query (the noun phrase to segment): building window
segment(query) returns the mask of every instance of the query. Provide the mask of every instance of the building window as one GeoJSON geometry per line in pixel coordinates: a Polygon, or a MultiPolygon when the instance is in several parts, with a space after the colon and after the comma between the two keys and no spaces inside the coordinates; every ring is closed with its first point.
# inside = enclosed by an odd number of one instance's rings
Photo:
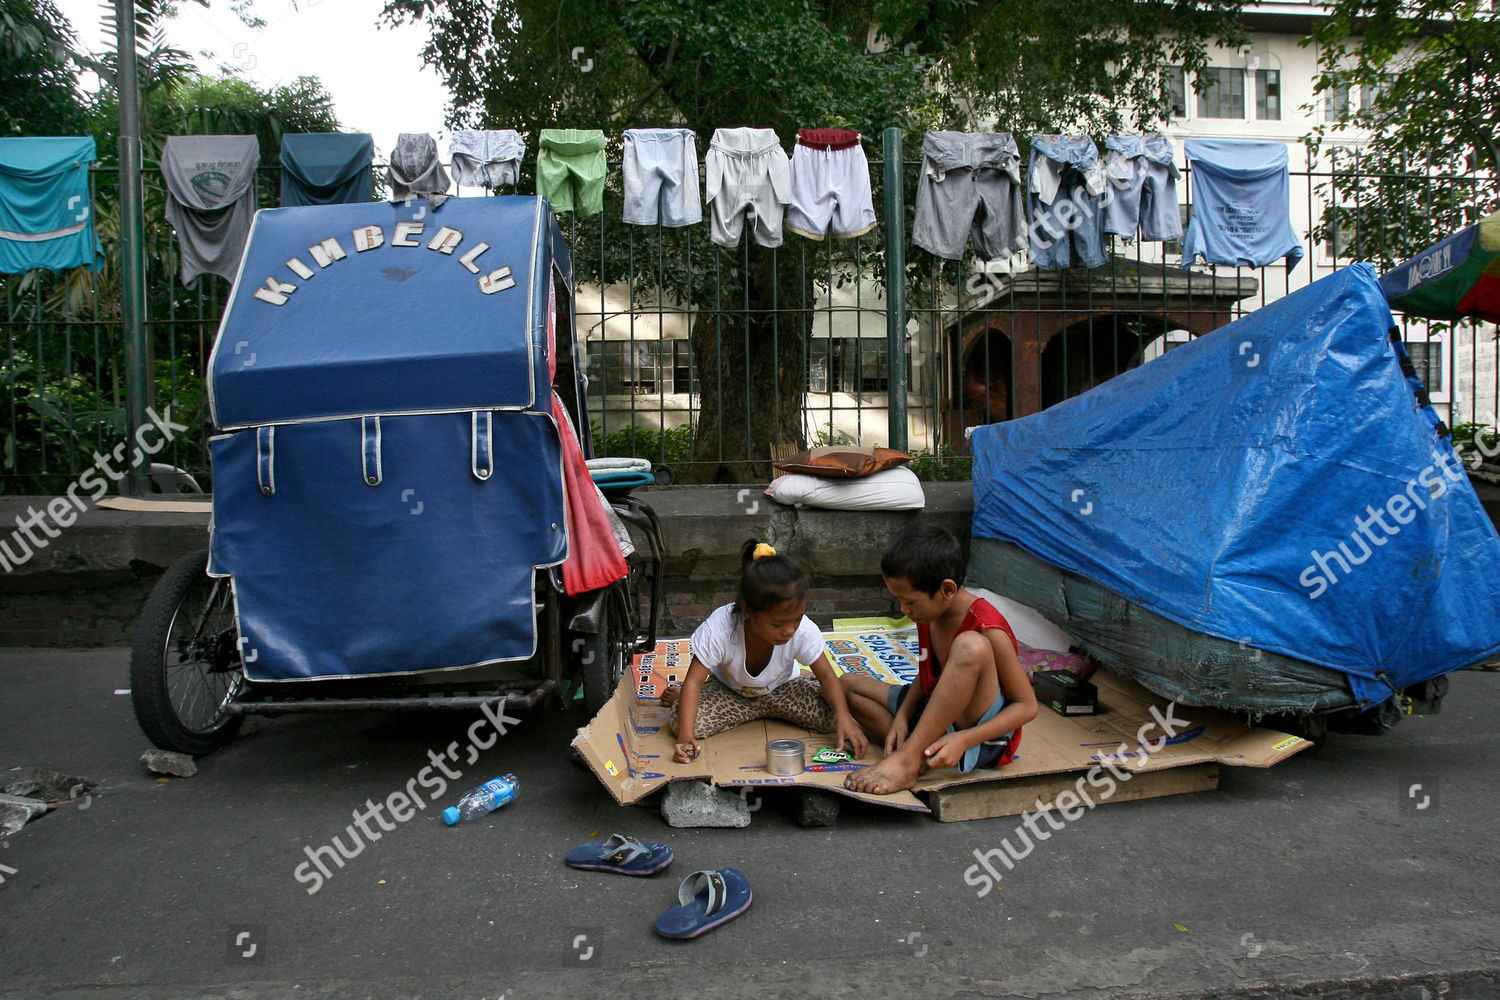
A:
{"type": "Polygon", "coordinates": [[[1256,119],[1261,120],[1281,120],[1280,70],[1257,70],[1255,74],[1256,84],[1256,119]]]}
{"type": "Polygon", "coordinates": [[[1445,370],[1443,351],[1444,343],[1440,340],[1431,340],[1423,342],[1409,342],[1405,344],[1409,356],[1415,369],[1417,376],[1429,393],[1440,394],[1446,391],[1444,378],[1445,370]]]}
{"type": "Polygon", "coordinates": [[[588,372],[590,393],[597,395],[684,393],[696,391],[697,387],[693,374],[690,344],[685,341],[592,341],[587,344],[588,372]]]}
{"type": "Polygon", "coordinates": [[[1173,118],[1185,118],[1187,111],[1185,73],[1182,67],[1176,66],[1165,69],[1165,86],[1168,96],[1168,104],[1169,116],[1173,118]]]}
{"type": "Polygon", "coordinates": [[[887,348],[883,340],[867,338],[816,338],[811,341],[808,355],[807,390],[811,392],[837,392],[854,393],[885,392],[888,388],[887,348]]]}
{"type": "Polygon", "coordinates": [[[1355,259],[1358,255],[1359,248],[1358,229],[1357,225],[1350,216],[1354,210],[1349,208],[1331,210],[1328,217],[1328,235],[1327,246],[1330,257],[1338,259],[1355,259]]]}
{"type": "Polygon", "coordinates": [[[1242,69],[1230,67],[1211,67],[1199,74],[1197,81],[1197,115],[1201,118],[1218,118],[1245,119],[1244,73],[1242,69]]]}
{"type": "Polygon", "coordinates": [[[1339,120],[1348,112],[1350,103],[1350,90],[1347,84],[1342,84],[1331,87],[1324,92],[1324,107],[1325,117],[1329,120],[1339,120]]]}

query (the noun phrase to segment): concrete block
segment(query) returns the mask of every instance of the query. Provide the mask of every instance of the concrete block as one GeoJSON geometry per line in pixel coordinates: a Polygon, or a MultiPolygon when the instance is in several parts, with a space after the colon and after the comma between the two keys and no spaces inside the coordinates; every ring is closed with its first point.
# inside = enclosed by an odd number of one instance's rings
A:
{"type": "Polygon", "coordinates": [[[181,777],[191,777],[197,773],[196,764],[192,757],[184,754],[153,748],[143,752],[139,761],[153,772],[181,777]]]}
{"type": "Polygon", "coordinates": [[[703,781],[673,781],[668,786],[661,805],[662,815],[669,825],[678,828],[719,827],[747,828],[751,820],[749,805],[738,795],[714,787],[703,781]]]}

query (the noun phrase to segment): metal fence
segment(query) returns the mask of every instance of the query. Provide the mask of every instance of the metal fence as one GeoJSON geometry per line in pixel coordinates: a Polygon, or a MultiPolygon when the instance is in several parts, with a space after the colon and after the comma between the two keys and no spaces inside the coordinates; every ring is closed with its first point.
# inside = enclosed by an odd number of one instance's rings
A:
{"type": "MultiPolygon", "coordinates": [[[[1036,412],[1185,343],[1359,259],[1389,259],[1384,241],[1414,207],[1392,202],[1417,190],[1427,216],[1458,218],[1479,178],[1376,175],[1343,162],[1292,172],[1293,224],[1308,253],[1297,267],[1180,269],[1181,245],[1109,240],[1109,262],[1092,270],[1038,271],[1023,254],[1008,261],[943,261],[908,245],[919,161],[900,156],[870,162],[879,227],[855,239],[814,241],[789,233],[781,247],[720,249],[709,241],[706,223],[675,230],[622,224],[619,162],[610,162],[604,214],[583,220],[563,217],[578,276],[571,312],[584,359],[596,451],[641,456],[673,465],[679,477],[765,479],[769,458],[815,443],[891,444],[919,455],[918,468],[927,477],[966,477],[964,428],[1036,412]]],[[[112,251],[103,272],[0,276],[0,382],[5,389],[1,492],[56,493],[125,439],[118,259],[112,251]]],[[[152,407],[189,428],[152,460],[187,472],[211,488],[202,377],[228,292],[226,281],[204,275],[191,290],[177,281],[177,246],[163,219],[165,193],[159,170],[144,173],[152,407]]],[[[1405,321],[1402,334],[1435,403],[1449,424],[1497,424],[1500,362],[1493,326],[1405,321]]],[[[115,173],[100,167],[92,173],[96,225],[109,251],[119,247],[115,173]]],[[[261,207],[277,204],[278,169],[263,166],[256,186],[261,207]]],[[[1179,186],[1184,218],[1192,207],[1191,174],[1179,186]]],[[[516,191],[534,191],[533,163],[526,163],[516,191]]]]}

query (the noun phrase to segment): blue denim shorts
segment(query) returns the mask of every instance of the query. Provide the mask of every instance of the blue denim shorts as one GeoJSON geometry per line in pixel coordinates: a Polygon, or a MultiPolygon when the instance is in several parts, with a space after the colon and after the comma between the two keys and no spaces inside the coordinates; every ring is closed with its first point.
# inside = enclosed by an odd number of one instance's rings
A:
{"type": "MultiPolygon", "coordinates": [[[[966,751],[960,766],[961,773],[968,773],[979,767],[990,768],[1008,751],[1014,734],[1008,734],[999,740],[987,741],[966,751]]],[[[894,715],[913,684],[888,685],[887,700],[888,710],[894,715]]],[[[1004,695],[997,695],[996,701],[979,721],[981,725],[994,717],[1005,704],[1004,695]]],[[[956,732],[956,727],[950,725],[948,732],[956,732]]]]}

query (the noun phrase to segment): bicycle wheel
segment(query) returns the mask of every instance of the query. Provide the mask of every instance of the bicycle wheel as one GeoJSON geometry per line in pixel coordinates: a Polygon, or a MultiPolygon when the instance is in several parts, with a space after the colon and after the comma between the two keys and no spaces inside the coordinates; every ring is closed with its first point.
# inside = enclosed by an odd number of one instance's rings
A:
{"type": "Polygon", "coordinates": [[[616,584],[604,596],[601,608],[601,618],[597,633],[580,633],[574,643],[575,660],[582,672],[585,709],[590,717],[596,714],[615,692],[625,668],[627,637],[623,634],[628,625],[620,607],[620,595],[616,584]]]}
{"type": "Polygon", "coordinates": [[[138,723],[152,743],[163,749],[196,755],[207,754],[232,739],[244,718],[228,713],[228,707],[245,685],[236,643],[238,639],[228,579],[208,578],[206,549],[182,557],[170,567],[150,593],[137,627],[131,658],[131,695],[138,723]]]}

